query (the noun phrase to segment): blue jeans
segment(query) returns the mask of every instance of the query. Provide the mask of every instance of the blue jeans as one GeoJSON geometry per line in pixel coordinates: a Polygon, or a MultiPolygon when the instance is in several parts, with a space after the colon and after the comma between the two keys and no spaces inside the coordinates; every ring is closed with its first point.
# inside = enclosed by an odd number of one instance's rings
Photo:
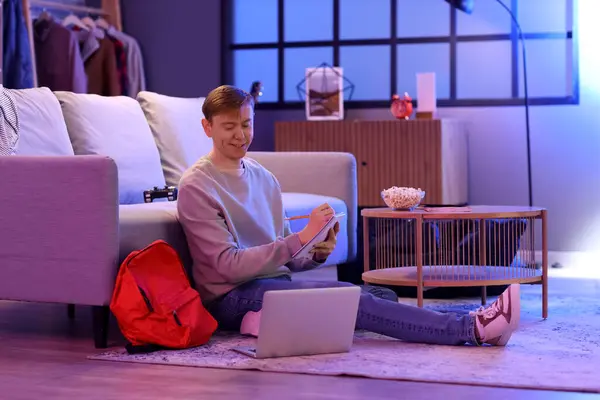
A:
{"type": "MultiPolygon", "coordinates": [[[[451,345],[461,345],[467,343],[476,344],[475,331],[475,318],[469,315],[460,315],[453,313],[443,313],[394,302],[378,297],[363,289],[360,297],[356,328],[373,332],[409,342],[451,345]]],[[[246,283],[234,289],[210,305],[209,310],[218,322],[221,330],[239,330],[244,315],[248,312],[261,310],[263,296],[266,291],[273,290],[281,290],[353,286],[346,282],[294,281],[287,275],[275,278],[257,279],[246,283]]]]}

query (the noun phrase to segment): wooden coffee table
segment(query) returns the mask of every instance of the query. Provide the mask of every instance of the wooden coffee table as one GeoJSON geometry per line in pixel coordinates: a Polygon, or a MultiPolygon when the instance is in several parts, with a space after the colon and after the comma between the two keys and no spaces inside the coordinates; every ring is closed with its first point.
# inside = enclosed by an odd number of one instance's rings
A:
{"type": "Polygon", "coordinates": [[[547,319],[548,309],[548,283],[547,210],[535,207],[503,206],[471,206],[465,207],[421,208],[411,211],[397,211],[387,208],[362,209],[363,222],[364,270],[362,277],[365,283],[395,286],[415,286],[417,290],[418,307],[423,307],[423,292],[425,288],[482,286],[482,304],[486,304],[486,287],[518,283],[542,285],[542,316],[547,319]],[[536,249],[536,239],[541,240],[541,251],[536,249]],[[541,257],[541,270],[537,259],[541,257]]]}

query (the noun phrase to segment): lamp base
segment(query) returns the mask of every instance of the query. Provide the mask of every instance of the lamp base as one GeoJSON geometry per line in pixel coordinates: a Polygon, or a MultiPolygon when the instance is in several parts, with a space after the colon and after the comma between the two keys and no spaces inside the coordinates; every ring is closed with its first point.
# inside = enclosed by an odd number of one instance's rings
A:
{"type": "Polygon", "coordinates": [[[425,111],[419,112],[420,111],[416,112],[416,119],[425,120],[430,120],[434,119],[434,113],[430,111],[425,111]]]}

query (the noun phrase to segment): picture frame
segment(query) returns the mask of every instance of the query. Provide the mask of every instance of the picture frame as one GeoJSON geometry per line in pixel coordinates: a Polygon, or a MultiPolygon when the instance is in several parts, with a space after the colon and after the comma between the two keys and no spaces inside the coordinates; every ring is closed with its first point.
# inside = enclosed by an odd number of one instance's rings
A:
{"type": "Polygon", "coordinates": [[[321,121],[328,120],[344,120],[344,88],[343,67],[320,66],[318,67],[305,69],[305,111],[307,120],[321,121]]]}

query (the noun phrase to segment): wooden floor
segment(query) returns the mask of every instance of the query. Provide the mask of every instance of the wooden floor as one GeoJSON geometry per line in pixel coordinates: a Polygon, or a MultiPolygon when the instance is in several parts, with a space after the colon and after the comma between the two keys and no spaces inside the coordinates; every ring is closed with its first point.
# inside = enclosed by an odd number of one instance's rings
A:
{"type": "MultiPolygon", "coordinates": [[[[141,399],[145,400],[158,399],[343,399],[436,399],[452,396],[452,398],[493,400],[507,397],[514,400],[523,399],[587,399],[600,397],[589,394],[520,390],[340,377],[330,377],[247,371],[240,371],[148,365],[87,360],[86,356],[96,351],[93,347],[90,330],[91,310],[86,307],[76,308],[76,318],[71,322],[67,317],[66,305],[0,302],[0,400],[23,399],[141,399]]],[[[583,292],[600,294],[600,281],[580,281],[572,280],[551,280],[551,291],[583,292]]],[[[122,343],[113,320],[111,345],[119,347],[122,343]]]]}

